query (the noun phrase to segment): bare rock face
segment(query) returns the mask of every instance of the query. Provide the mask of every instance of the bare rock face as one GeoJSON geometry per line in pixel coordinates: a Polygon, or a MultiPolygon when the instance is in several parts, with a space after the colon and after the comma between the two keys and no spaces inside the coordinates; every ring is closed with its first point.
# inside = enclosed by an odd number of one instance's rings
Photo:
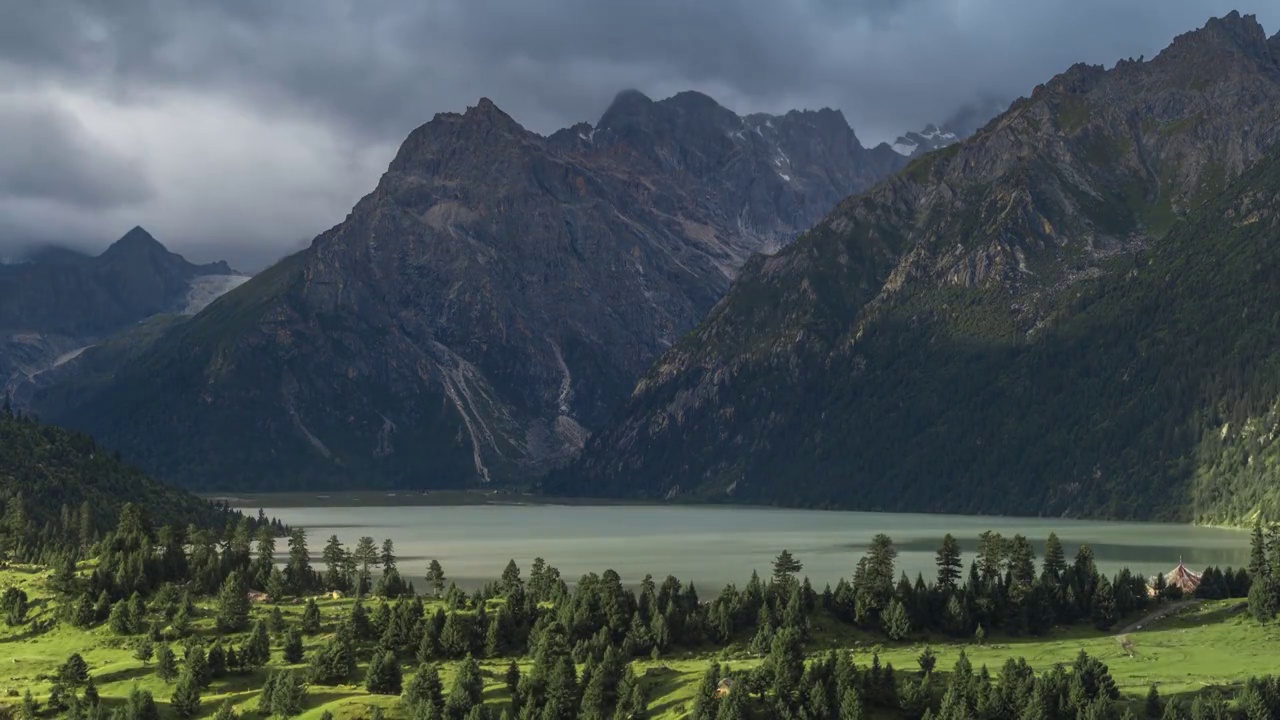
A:
{"type": "MultiPolygon", "coordinates": [[[[661,358],[638,384],[625,408],[592,437],[578,461],[548,482],[554,492],[661,497],[678,494],[746,501],[941,511],[1098,514],[1179,517],[1223,510],[1216,500],[1197,509],[1186,495],[1191,473],[1218,456],[1185,447],[1205,420],[1238,405],[1221,390],[1239,388],[1244,358],[1228,372],[1186,350],[1232,339],[1182,334],[1203,311],[1196,294],[1217,291],[1175,281],[1182,271],[1142,280],[1144,268],[1196,266],[1217,259],[1203,244],[1219,229],[1216,199],[1280,143],[1280,53],[1253,17],[1233,13],[1179,37],[1155,59],[1121,60],[1112,70],[1079,64],[1034,90],[967,140],[915,158],[905,169],[866,193],[847,200],[811,231],[774,256],[752,259],[708,318],[661,358]],[[1185,361],[1186,377],[1175,381],[1146,360],[1185,361]],[[1150,329],[1162,295],[1173,309],[1159,330],[1150,329]],[[1168,397],[1148,397],[1158,379],[1168,397]]],[[[1258,292],[1265,272],[1232,270],[1204,276],[1240,292],[1258,292]]],[[[1222,311],[1267,319],[1273,310],[1225,305],[1222,311]]]]}
{"type": "Polygon", "coordinates": [[[904,162],[886,147],[865,150],[840,114],[831,110],[739,117],[703,95],[688,92],[657,102],[630,90],[619,95],[597,125],[581,124],[545,137],[527,131],[485,98],[462,114],[444,113],[410,133],[374,191],[358,202],[344,222],[171,332],[125,366],[110,382],[40,397],[46,415],[84,427],[162,477],[198,487],[356,485],[432,487],[527,479],[576,453],[652,361],[707,313],[751,254],[781,248],[844,197],[862,191],[904,162]]]}

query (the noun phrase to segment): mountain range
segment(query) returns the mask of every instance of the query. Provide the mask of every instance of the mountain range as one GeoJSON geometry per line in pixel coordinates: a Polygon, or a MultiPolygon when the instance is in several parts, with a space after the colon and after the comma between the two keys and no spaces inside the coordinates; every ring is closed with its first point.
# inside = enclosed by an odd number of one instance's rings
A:
{"type": "Polygon", "coordinates": [[[868,188],[906,162],[886,145],[865,149],[838,110],[738,116],[700,93],[686,92],[658,102],[629,90],[620,94],[595,125],[583,123],[544,137],[527,130],[485,98],[462,114],[444,113],[409,134],[373,192],[361,199],[343,222],[184,323],[128,342],[89,351],[77,362],[85,371],[41,391],[33,402],[43,417],[88,431],[160,477],[201,488],[300,487],[343,485],[435,487],[528,479],[575,455],[586,438],[625,397],[647,366],[711,310],[748,257],[785,246],[844,197],[868,188]]]}
{"type": "Polygon", "coordinates": [[[166,313],[195,313],[221,291],[243,278],[224,262],[196,265],[171,252],[141,227],[135,227],[96,257],[60,247],[41,247],[20,261],[0,265],[0,376],[8,393],[26,394],[43,373],[72,359],[90,345],[153,316],[166,313]]]}
{"type": "Polygon", "coordinates": [[[163,314],[117,329],[37,384],[30,403],[43,417],[87,431],[159,477],[204,490],[531,485],[553,494],[897,510],[1121,517],[1230,522],[1280,514],[1271,468],[1280,460],[1280,374],[1275,370],[1280,182],[1280,34],[1269,38],[1254,17],[1232,13],[1178,37],[1153,59],[1123,59],[1110,68],[1077,64],[1010,104],[982,100],[937,126],[867,149],[836,110],[739,116],[694,91],[656,102],[636,91],[621,92],[601,118],[544,136],[528,131],[485,98],[462,114],[443,113],[409,134],[377,185],[339,225],[190,317],[163,314]]]}
{"type": "Polygon", "coordinates": [[[1233,13],[1181,36],[1152,60],[1122,60],[1111,69],[1079,64],[1040,86],[968,140],[922,156],[870,191],[847,200],[796,242],[771,256],[755,256],[705,320],[653,365],[622,409],[589,442],[576,464],[546,482],[551,492],[898,510],[1159,518],[1231,523],[1280,512],[1274,473],[1280,417],[1277,345],[1280,208],[1280,34],[1269,39],[1254,18],[1233,13]]]}

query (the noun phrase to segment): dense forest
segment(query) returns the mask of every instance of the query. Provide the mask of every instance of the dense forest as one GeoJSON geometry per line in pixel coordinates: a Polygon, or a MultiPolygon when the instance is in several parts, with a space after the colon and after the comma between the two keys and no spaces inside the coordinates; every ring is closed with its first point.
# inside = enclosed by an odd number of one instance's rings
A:
{"type": "Polygon", "coordinates": [[[116,525],[126,501],[145,508],[152,517],[162,518],[183,528],[189,525],[207,529],[221,529],[240,521],[241,514],[149,478],[135,468],[122,462],[117,455],[97,445],[91,438],[15,414],[6,400],[0,415],[0,564],[7,560],[50,560],[50,552],[59,553],[69,550],[87,550],[116,525]]]}

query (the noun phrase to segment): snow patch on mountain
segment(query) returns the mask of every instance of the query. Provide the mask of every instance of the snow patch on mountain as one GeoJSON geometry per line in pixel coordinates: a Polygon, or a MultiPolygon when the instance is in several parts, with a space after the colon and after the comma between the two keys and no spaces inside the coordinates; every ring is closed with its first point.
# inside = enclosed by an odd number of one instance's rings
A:
{"type": "Polygon", "coordinates": [[[249,280],[249,276],[243,275],[206,275],[193,278],[189,281],[189,287],[184,308],[182,314],[193,315],[198,313],[222,295],[234,289],[249,280]]]}

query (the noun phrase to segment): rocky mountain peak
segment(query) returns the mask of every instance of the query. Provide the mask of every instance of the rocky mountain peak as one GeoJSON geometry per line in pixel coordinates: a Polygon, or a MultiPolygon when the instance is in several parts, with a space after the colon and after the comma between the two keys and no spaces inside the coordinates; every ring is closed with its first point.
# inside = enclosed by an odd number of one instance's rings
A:
{"type": "Polygon", "coordinates": [[[165,254],[169,252],[165,247],[141,226],[135,226],[124,235],[109,246],[102,254],[103,258],[165,254]]]}
{"type": "Polygon", "coordinates": [[[1207,64],[1234,59],[1245,59],[1273,67],[1280,65],[1280,61],[1270,46],[1264,30],[1254,15],[1242,15],[1236,10],[1220,18],[1210,18],[1202,28],[1179,35],[1156,59],[1160,62],[1177,63],[1192,61],[1207,64]]]}
{"type": "Polygon", "coordinates": [[[619,92],[601,117],[596,127],[601,130],[612,129],[622,129],[642,122],[652,114],[655,102],[639,90],[628,89],[619,92]]]}
{"type": "Polygon", "coordinates": [[[473,164],[476,155],[506,152],[506,148],[536,139],[535,135],[524,128],[488,98],[483,97],[463,113],[439,113],[430,121],[413,130],[401,145],[388,169],[390,173],[420,172],[431,174],[440,172],[447,166],[461,167],[473,164]]]}

